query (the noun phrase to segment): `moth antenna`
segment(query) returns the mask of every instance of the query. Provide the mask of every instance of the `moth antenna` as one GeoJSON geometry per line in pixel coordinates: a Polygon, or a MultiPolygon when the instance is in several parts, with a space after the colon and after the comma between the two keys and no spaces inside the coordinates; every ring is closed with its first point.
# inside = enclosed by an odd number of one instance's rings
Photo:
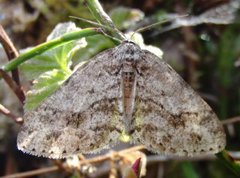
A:
{"type": "MultiPolygon", "coordinates": [[[[108,29],[108,30],[112,28],[109,27],[96,22],[89,20],[79,17],[73,16],[68,16],[71,18],[77,19],[88,23],[98,27],[101,27],[103,29],[108,29]]],[[[104,30],[101,30],[101,31],[103,34],[104,35],[114,40],[115,41],[119,42],[120,43],[123,41],[119,39],[111,36],[104,32],[104,30]]]]}
{"type": "MultiPolygon", "coordinates": [[[[162,24],[173,20],[175,19],[164,19],[166,20],[162,20],[162,21],[151,24],[144,27],[142,27],[133,32],[133,34],[131,35],[131,39],[135,33],[137,33],[145,31],[160,24],[162,24]]],[[[174,18],[182,18],[188,16],[188,14],[184,14],[186,15],[180,15],[174,18]]]]}
{"type": "Polygon", "coordinates": [[[110,28],[106,26],[96,22],[86,19],[80,17],[72,16],[68,16],[71,18],[83,21],[98,27],[102,27],[103,28],[108,29],[110,28]]]}

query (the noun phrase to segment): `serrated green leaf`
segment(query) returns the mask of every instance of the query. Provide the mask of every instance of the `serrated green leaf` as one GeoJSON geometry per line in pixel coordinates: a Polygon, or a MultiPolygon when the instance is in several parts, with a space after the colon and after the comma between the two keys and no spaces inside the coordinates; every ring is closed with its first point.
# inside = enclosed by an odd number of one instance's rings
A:
{"type": "MultiPolygon", "coordinates": [[[[70,42],[65,45],[61,46],[45,52],[37,56],[32,60],[26,62],[21,65],[21,69],[28,79],[33,80],[34,86],[33,84],[32,90],[27,93],[25,105],[25,110],[31,110],[35,108],[40,102],[50,95],[70,76],[72,72],[70,68],[72,62],[71,61],[73,56],[77,50],[86,46],[85,38],[77,41],[70,42]]],[[[70,22],[71,23],[65,23],[57,25],[53,31],[48,37],[47,40],[51,40],[66,33],[77,29],[74,23],[70,22]]]]}
{"type": "MultiPolygon", "coordinates": [[[[41,75],[43,73],[51,70],[56,69],[62,70],[66,72],[69,72],[70,68],[71,60],[76,51],[77,50],[86,46],[86,42],[85,39],[81,39],[76,41],[70,42],[65,45],[61,46],[45,52],[35,57],[31,60],[29,60],[21,65],[20,68],[28,79],[31,80],[35,79],[41,75]]],[[[47,40],[51,40],[68,32],[73,31],[77,29],[74,23],[70,22],[69,23],[65,23],[57,25],[53,31],[48,37],[47,40]]]]}
{"type": "Polygon", "coordinates": [[[24,106],[25,110],[31,110],[35,108],[38,104],[50,95],[57,89],[61,86],[61,85],[71,74],[71,72],[67,73],[61,70],[55,69],[44,73],[34,82],[33,89],[28,92],[27,94],[26,101],[24,106]]]}

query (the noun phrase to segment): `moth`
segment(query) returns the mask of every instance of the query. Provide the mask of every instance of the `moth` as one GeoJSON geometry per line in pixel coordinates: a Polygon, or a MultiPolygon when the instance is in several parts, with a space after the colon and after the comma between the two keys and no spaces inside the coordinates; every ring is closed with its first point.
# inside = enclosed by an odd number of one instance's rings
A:
{"type": "Polygon", "coordinates": [[[58,90],[45,100],[34,110],[24,114],[24,122],[17,139],[18,148],[24,152],[34,155],[52,158],[63,158],[80,153],[91,153],[96,152],[118,143],[123,134],[130,136],[133,142],[145,145],[147,149],[156,153],[168,155],[187,156],[193,156],[203,154],[214,154],[224,149],[226,142],[225,134],[222,126],[216,115],[206,103],[169,65],[150,52],[142,49],[136,44],[130,41],[126,41],[116,47],[105,51],[99,54],[87,63],[79,67],[65,82],[58,90]]]}

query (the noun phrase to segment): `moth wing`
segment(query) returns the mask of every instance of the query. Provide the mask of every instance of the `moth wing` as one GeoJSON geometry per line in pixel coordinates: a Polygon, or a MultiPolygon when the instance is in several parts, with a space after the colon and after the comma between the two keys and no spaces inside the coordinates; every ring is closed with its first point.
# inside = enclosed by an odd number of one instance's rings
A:
{"type": "Polygon", "coordinates": [[[118,130],[123,130],[118,106],[119,96],[120,77],[115,70],[118,70],[119,66],[118,62],[113,60],[111,55],[112,55],[116,52],[115,47],[98,55],[85,65],[78,68],[60,88],[53,94],[41,103],[35,110],[25,113],[23,125],[17,139],[18,148],[23,151],[33,155],[55,158],[61,158],[69,156],[73,154],[82,153],[91,153],[102,149],[108,147],[109,143],[112,144],[116,141],[119,136],[118,130]]]}
{"type": "Polygon", "coordinates": [[[147,148],[155,152],[170,155],[188,155],[190,156],[202,154],[209,154],[216,153],[224,149],[226,143],[225,134],[222,126],[216,115],[206,103],[170,66],[148,51],[142,51],[142,58],[139,62],[137,68],[139,75],[137,78],[136,97],[136,108],[134,114],[135,123],[134,121],[135,132],[133,133],[133,137],[136,141],[146,145],[147,148]]]}

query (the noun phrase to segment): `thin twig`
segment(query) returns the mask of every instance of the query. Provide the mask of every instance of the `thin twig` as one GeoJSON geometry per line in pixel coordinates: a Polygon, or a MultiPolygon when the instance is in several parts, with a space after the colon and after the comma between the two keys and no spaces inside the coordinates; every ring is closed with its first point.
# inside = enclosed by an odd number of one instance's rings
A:
{"type": "Polygon", "coordinates": [[[28,177],[42,174],[47,173],[54,172],[59,170],[59,167],[57,166],[53,166],[51,167],[43,168],[31,171],[28,171],[26,172],[13,174],[1,177],[0,178],[17,178],[28,177]]]}
{"type": "Polygon", "coordinates": [[[124,153],[133,152],[145,149],[145,146],[143,145],[137,145],[139,146],[130,147],[132,148],[125,149],[121,151],[118,152],[122,154],[124,153]]]}
{"type": "Polygon", "coordinates": [[[238,117],[235,117],[227,119],[221,121],[223,125],[234,124],[232,123],[240,122],[240,116],[236,116],[238,117]]]}
{"type": "MultiPolygon", "coordinates": [[[[19,56],[19,54],[12,42],[5,31],[1,24],[0,25],[0,42],[3,46],[8,57],[8,59],[9,61],[19,56]]],[[[12,71],[12,76],[13,80],[18,84],[16,85],[20,85],[19,74],[18,70],[17,68],[12,71]]]]}
{"type": "MultiPolygon", "coordinates": [[[[212,155],[208,155],[193,157],[171,157],[156,155],[152,155],[147,157],[147,164],[153,164],[157,162],[160,162],[172,160],[180,160],[178,161],[187,160],[191,161],[206,160],[212,160],[216,158],[216,157],[212,155]]],[[[81,165],[88,164],[95,164],[112,158],[113,155],[121,155],[124,153],[132,152],[144,149],[145,147],[142,145],[133,147],[117,152],[115,153],[117,154],[108,154],[86,160],[82,160],[81,163],[81,165]]],[[[6,176],[0,177],[1,178],[15,178],[26,177],[48,173],[57,171],[61,170],[59,166],[52,166],[52,167],[37,169],[38,170],[29,171],[22,173],[18,173],[6,176]]],[[[240,157],[240,156],[239,152],[229,152],[235,159],[239,159],[240,157]]],[[[110,169],[106,169],[102,174],[108,173],[110,169]]]]}
{"type": "MultiPolygon", "coordinates": [[[[95,157],[91,159],[82,160],[81,163],[82,164],[96,164],[96,163],[111,159],[112,157],[112,153],[104,155],[97,157],[95,157]]],[[[122,150],[118,152],[116,152],[117,154],[115,155],[120,155],[120,156],[127,153],[136,151],[141,150],[146,148],[142,145],[139,145],[139,146],[132,147],[127,149],[122,150]]]]}
{"type": "Polygon", "coordinates": [[[17,85],[15,81],[13,80],[12,79],[6,72],[1,69],[0,70],[0,78],[2,77],[6,82],[10,88],[11,88],[18,98],[23,105],[25,99],[25,95],[21,87],[17,85]]]}
{"type": "MultiPolygon", "coordinates": [[[[115,152],[115,154],[113,155],[117,156],[121,156],[127,153],[132,152],[133,152],[145,149],[146,148],[142,145],[138,145],[140,146],[135,146],[130,148],[119,151],[120,152],[115,152]]],[[[95,163],[105,160],[111,159],[112,157],[112,153],[108,154],[102,156],[87,160],[85,161],[92,164],[95,163]]],[[[84,164],[84,160],[82,163],[84,164]]]]}
{"type": "Polygon", "coordinates": [[[10,112],[7,108],[0,104],[0,113],[1,113],[6,116],[10,118],[16,122],[17,123],[21,124],[23,122],[23,118],[16,116],[10,112]]]}
{"type": "MultiPolygon", "coordinates": [[[[217,157],[213,155],[193,156],[195,157],[179,157],[173,156],[173,157],[161,155],[150,155],[148,156],[147,157],[147,163],[145,164],[149,165],[156,164],[161,162],[174,161],[189,161],[193,162],[198,161],[215,160],[217,159],[217,157]]],[[[91,174],[90,173],[91,177],[96,177],[96,176],[100,177],[109,173],[110,169],[110,167],[102,169],[101,169],[91,174]]],[[[240,159],[240,152],[233,152],[229,151],[228,153],[235,159],[240,159]]],[[[117,166],[117,169],[119,169],[119,166],[117,166]]]]}
{"type": "Polygon", "coordinates": [[[110,167],[109,176],[107,177],[112,178],[116,178],[117,174],[117,171],[115,163],[114,155],[112,155],[112,157],[109,162],[110,165],[108,166],[110,167]]]}
{"type": "MultiPolygon", "coordinates": [[[[52,167],[37,169],[38,170],[29,171],[22,173],[18,173],[6,176],[0,177],[1,178],[12,178],[27,177],[42,174],[46,173],[53,172],[60,170],[60,167],[58,166],[52,166],[52,167]]],[[[104,161],[112,158],[112,154],[110,153],[111,154],[101,155],[101,156],[86,160],[82,160],[81,163],[81,165],[88,164],[96,164],[96,163],[104,161]]],[[[121,154],[125,153],[132,152],[139,150],[144,149],[144,146],[140,145],[141,146],[136,146],[131,148],[120,151],[119,150],[119,155],[121,152],[121,154]]]]}

